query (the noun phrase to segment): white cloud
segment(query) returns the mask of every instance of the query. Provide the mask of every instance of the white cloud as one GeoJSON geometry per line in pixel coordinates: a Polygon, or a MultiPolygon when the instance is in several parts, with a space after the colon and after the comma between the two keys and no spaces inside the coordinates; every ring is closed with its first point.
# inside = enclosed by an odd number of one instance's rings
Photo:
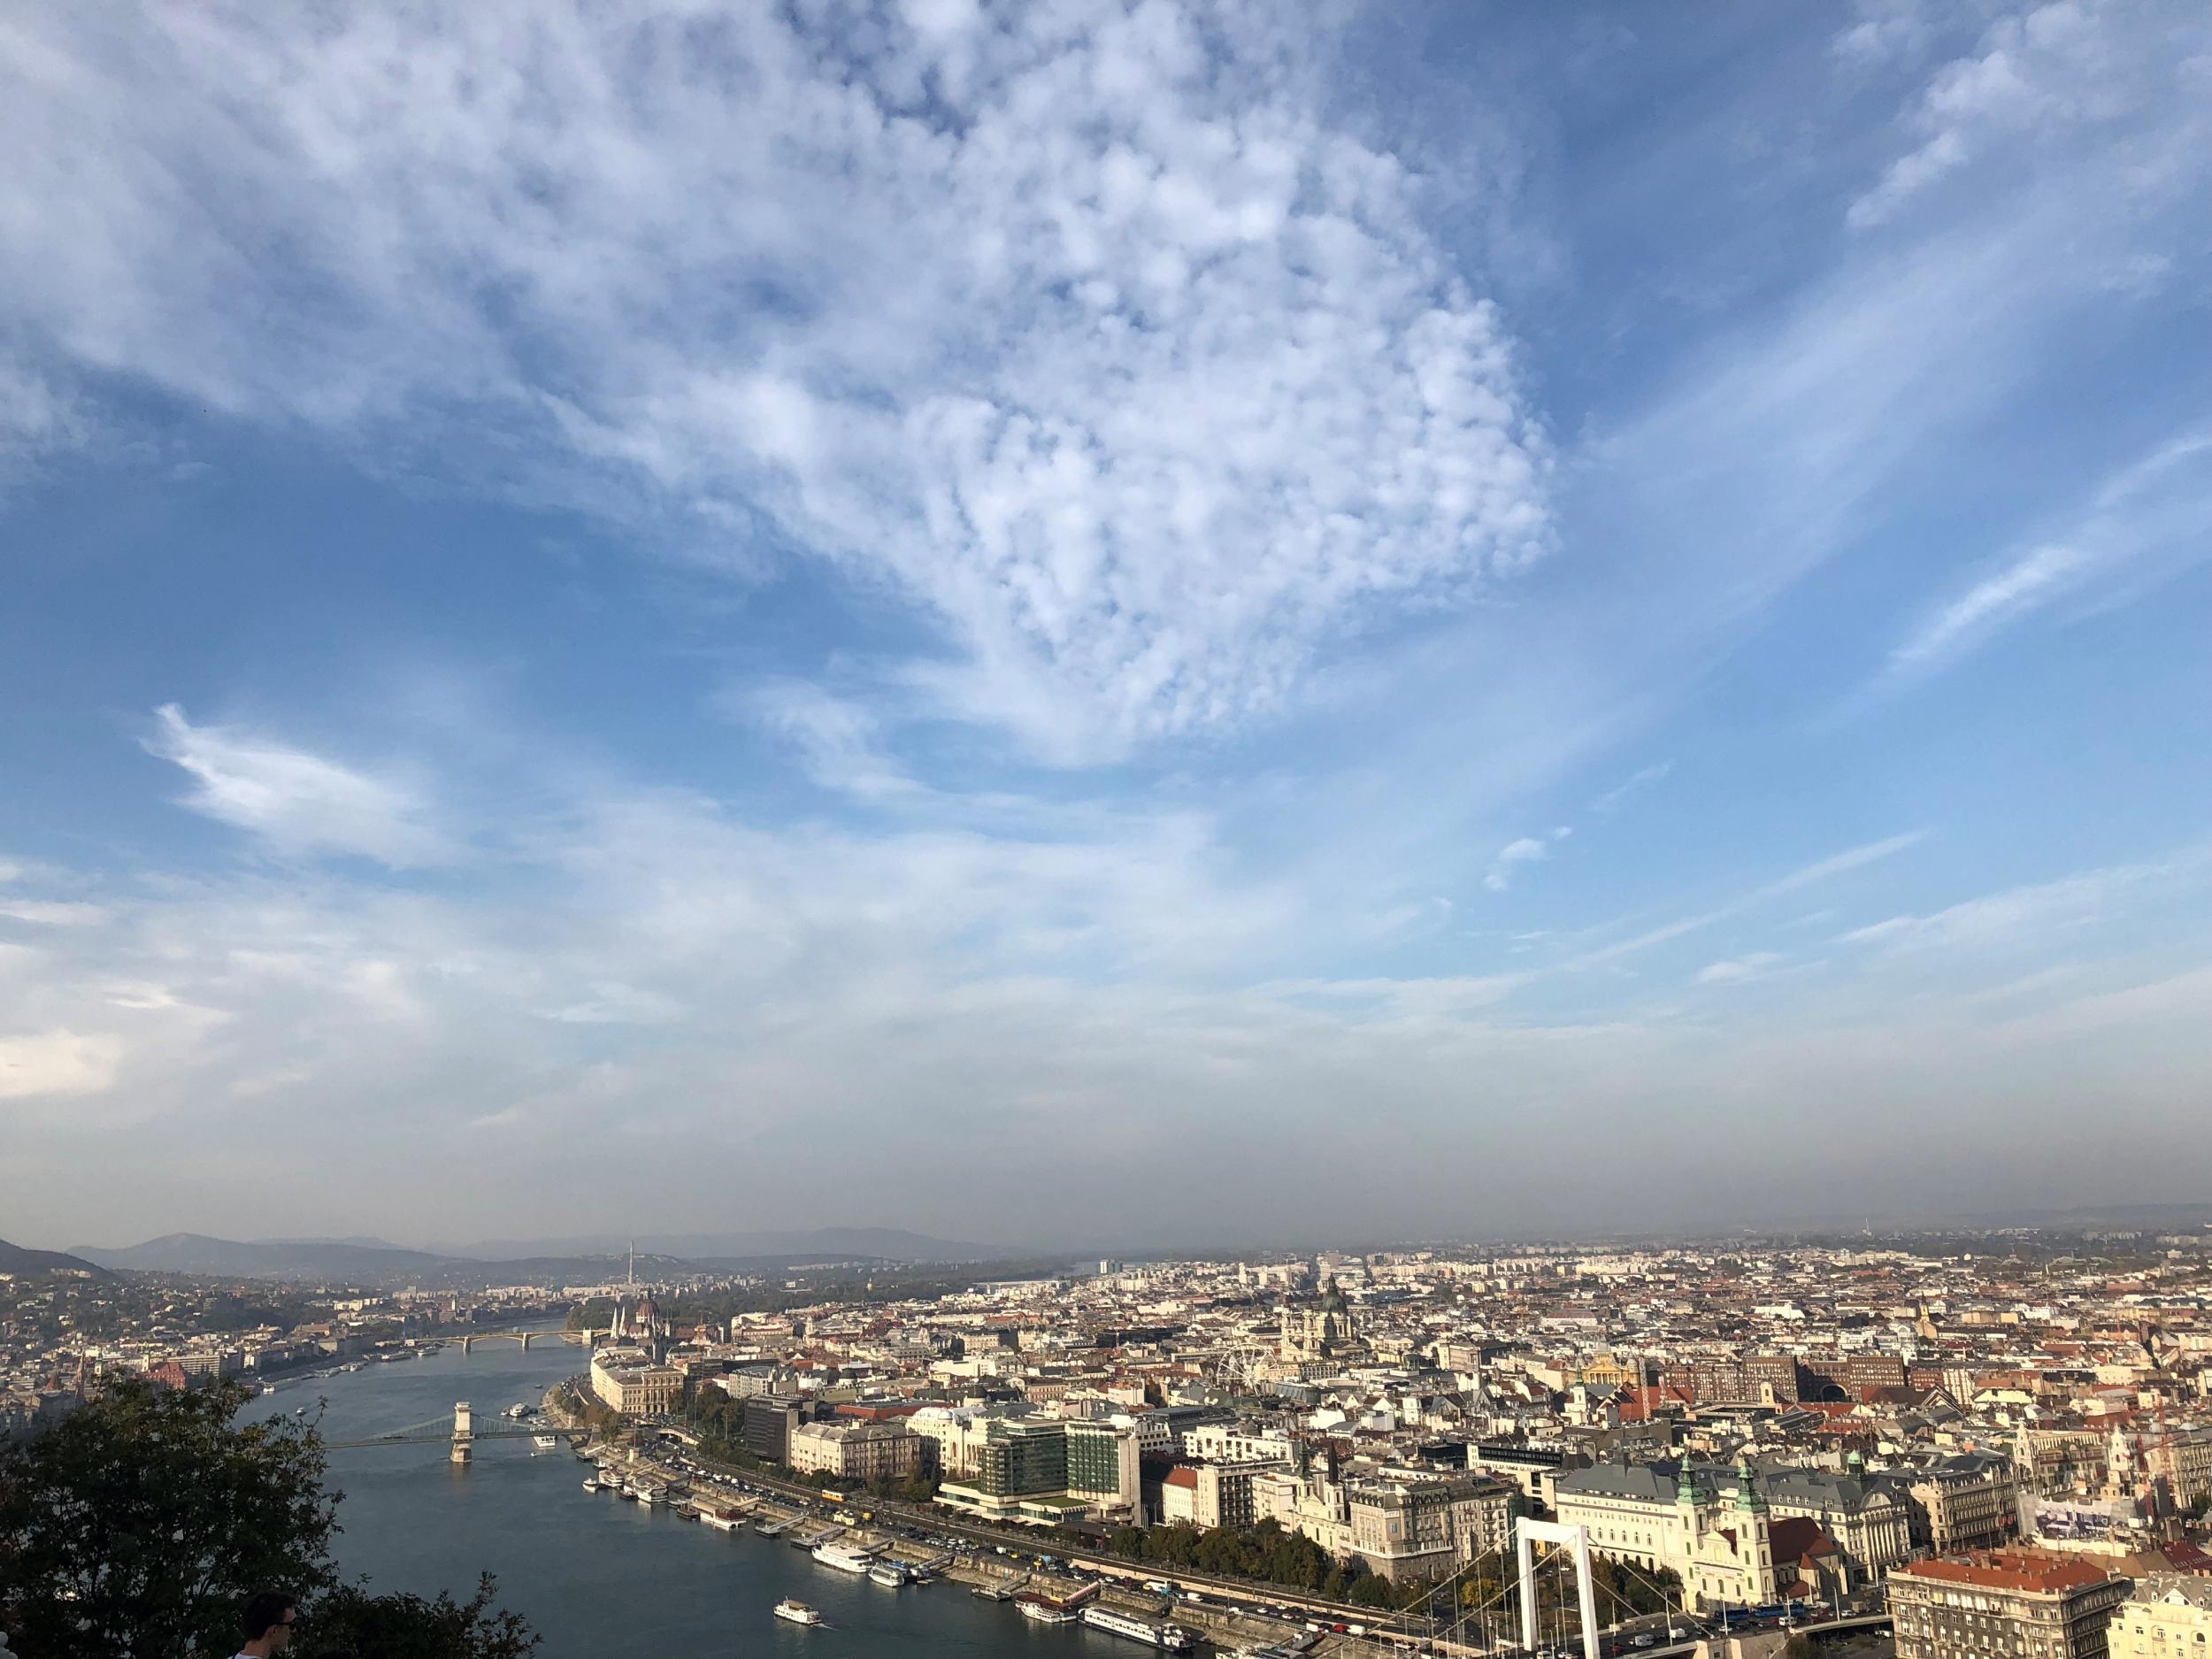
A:
{"type": "Polygon", "coordinates": [[[1647,787],[1663,780],[1671,773],[1674,762],[1668,760],[1640,767],[1621,784],[1594,799],[1591,803],[1591,810],[1601,815],[1609,814],[1617,810],[1628,797],[1647,787]]]}
{"type": "Polygon", "coordinates": [[[42,926],[92,926],[107,920],[110,913],[104,906],[81,902],[0,899],[0,917],[42,926]]]}
{"type": "Polygon", "coordinates": [[[56,1029],[35,1034],[0,1037],[0,1100],[93,1094],[107,1089],[116,1079],[122,1046],[111,1037],[56,1029]]]}
{"type": "Polygon", "coordinates": [[[190,772],[198,786],[180,804],[253,834],[284,856],[333,854],[361,856],[397,869],[439,863],[454,856],[456,849],[428,823],[426,805],[411,789],[235,727],[193,725],[175,704],[156,710],[157,729],[144,745],[153,754],[190,772]]]}
{"type": "Polygon", "coordinates": [[[1493,892],[1503,892],[1509,887],[1515,868],[1523,864],[1542,861],[1548,857],[1549,849],[1545,841],[1524,837],[1507,844],[1495,855],[1485,877],[1485,887],[1493,892]]]}
{"type": "Polygon", "coordinates": [[[1800,868],[1754,889],[1715,909],[1671,921],[1632,936],[1575,956],[1563,965],[1572,968],[1601,966],[1706,928],[1779,897],[1895,856],[1924,840],[1926,831],[1912,831],[1851,848],[1800,868]]]}
{"type": "Polygon", "coordinates": [[[910,798],[921,793],[919,783],[885,753],[879,723],[868,708],[802,682],[778,681],[751,687],[722,700],[726,707],[793,745],[808,775],[821,787],[863,800],[878,802],[910,798]]]}
{"type": "Polygon", "coordinates": [[[962,655],[915,680],[968,718],[1009,723],[1054,759],[1093,759],[1152,738],[1261,719],[1296,700],[1316,655],[1377,619],[1478,594],[1549,547],[1546,442],[1525,412],[1504,320],[1464,283],[1415,213],[1420,181],[1323,118],[1306,13],[1088,0],[967,16],[950,5],[901,20],[844,8],[707,7],[681,19],[495,1],[429,12],[158,4],[110,30],[65,7],[27,15],[0,89],[0,139],[19,162],[0,182],[2,316],[85,367],[137,375],[233,413],[325,424],[380,446],[447,447],[484,424],[563,456],[514,484],[618,508],[626,480],[749,544],[764,519],[792,542],[898,588],[939,617],[962,655]]]}
{"type": "Polygon", "coordinates": [[[2044,882],[2017,886],[1925,914],[1901,914],[1841,933],[1835,942],[1880,946],[1891,949],[1980,949],[2025,939],[2039,941],[2105,919],[2135,890],[2180,877],[2201,877],[2206,856],[2200,850],[2166,863],[2110,866],[2044,882]]]}
{"type": "Polygon", "coordinates": [[[1894,651],[1892,665],[1901,671],[1917,668],[1960,655],[1976,640],[1995,632],[2009,620],[2046,603],[2051,595],[2070,583],[2088,561],[2078,549],[2047,544],[2034,548],[2007,567],[1983,580],[1944,606],[1894,651]]]}
{"type": "MultiPolygon", "coordinates": [[[[1942,65],[1926,82],[1907,121],[1920,141],[1888,165],[1877,182],[1851,202],[1847,219],[1856,229],[1880,226],[1945,179],[1995,155],[2032,163],[2039,141],[2082,130],[2098,131],[2099,142],[2119,149],[2133,129],[2203,96],[2203,52],[2211,36],[2200,8],[2138,4],[2136,0],[2059,0],[2017,8],[1992,23],[1973,51],[1942,65]]],[[[1907,42],[1909,31],[1874,29],[1863,23],[1843,40],[1871,49],[1907,42]]]]}
{"type": "Polygon", "coordinates": [[[1765,977],[1787,959],[1782,954],[1770,952],[1753,952],[1738,958],[1716,961],[1694,974],[1694,981],[1701,985],[1725,985],[1740,983],[1765,977]]]}
{"type": "Polygon", "coordinates": [[[2056,534],[2007,557],[2001,565],[1924,617],[1893,652],[1881,683],[1892,687],[1942,669],[1961,659],[2005,629],[2062,599],[2082,595],[2091,604],[2125,597],[2188,564],[2212,557],[2212,541],[2204,527],[2212,513],[2212,434],[2193,431],[2162,443],[2148,455],[2117,471],[2097,489],[2089,505],[2056,534]]]}
{"type": "Polygon", "coordinates": [[[0,355],[0,489],[30,476],[47,458],[82,443],[88,433],[91,422],[77,398],[28,365],[0,355]]]}
{"type": "Polygon", "coordinates": [[[1857,20],[1833,38],[1830,47],[1841,58],[1867,64],[1912,57],[1922,48],[1929,33],[1929,26],[1917,0],[1857,0],[1857,20]]]}

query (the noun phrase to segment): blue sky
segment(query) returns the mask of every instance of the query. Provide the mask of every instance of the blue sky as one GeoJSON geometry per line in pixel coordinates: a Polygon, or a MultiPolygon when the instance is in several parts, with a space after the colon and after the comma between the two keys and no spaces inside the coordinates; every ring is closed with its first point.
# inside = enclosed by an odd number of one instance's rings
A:
{"type": "Polygon", "coordinates": [[[786,8],[408,7],[46,9],[0,29],[0,1233],[31,1242],[372,1231],[411,1240],[877,1220],[989,1241],[1147,1245],[1824,1220],[2206,1196],[2212,1067],[2212,401],[2207,374],[2212,26],[2194,4],[1391,8],[818,2],[786,8]]]}

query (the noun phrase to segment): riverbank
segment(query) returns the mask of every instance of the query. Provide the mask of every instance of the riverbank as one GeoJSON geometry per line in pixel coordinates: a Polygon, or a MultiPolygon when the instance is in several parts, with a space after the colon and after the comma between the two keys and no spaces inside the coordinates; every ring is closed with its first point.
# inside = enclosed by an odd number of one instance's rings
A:
{"type": "MultiPolygon", "coordinates": [[[[1171,1621],[1225,1651],[1277,1647],[1294,1639],[1309,1643],[1313,1659],[1404,1659],[1405,1639],[1329,1629],[1322,1619],[1242,1610],[1262,1591],[1256,1587],[1235,1603],[1217,1586],[1210,1591],[1184,1585],[1171,1597],[1144,1588],[1140,1576],[1156,1570],[1078,1553],[1060,1559],[1095,1576],[1079,1577],[1036,1564],[1037,1539],[1018,1538],[1006,1545],[959,1537],[969,1524],[927,1512],[901,1512],[898,1517],[957,1540],[940,1571],[947,1579],[976,1591],[1029,1591],[1059,1601],[1094,1586],[1100,1602],[1110,1609],[1155,1624],[1171,1621]]],[[[941,1546],[911,1539],[894,1525],[841,1525],[833,1518],[840,1506],[808,1488],[750,1471],[712,1468],[710,1472],[731,1474],[762,1494],[762,1510],[790,1524],[793,1537],[826,1532],[842,1547],[878,1553],[910,1564],[944,1555],[941,1546]]],[[[623,1475],[668,1487],[697,1489],[695,1471],[667,1457],[624,1449],[614,1453],[623,1475]]],[[[1334,1609],[1333,1623],[1361,1624],[1360,1609],[1334,1609]]],[[[707,1502],[729,1496],[727,1488],[713,1486],[707,1502]]],[[[1155,1581],[1172,1584],[1172,1574],[1161,1574],[1155,1581]]]]}

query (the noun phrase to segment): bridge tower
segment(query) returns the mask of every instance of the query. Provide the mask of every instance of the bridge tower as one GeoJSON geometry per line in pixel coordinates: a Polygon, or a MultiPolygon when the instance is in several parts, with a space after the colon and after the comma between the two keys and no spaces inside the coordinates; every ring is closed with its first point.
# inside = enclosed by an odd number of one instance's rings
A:
{"type": "Polygon", "coordinates": [[[1571,1546],[1577,1584],[1584,1659],[1599,1659],[1600,1637],[1594,1601],[1587,1527],[1581,1525],[1564,1525],[1523,1517],[1516,1520],[1523,1647],[1531,1654],[1543,1650],[1540,1633],[1532,1543],[1539,1541],[1563,1543],[1571,1546]]]}
{"type": "Polygon", "coordinates": [[[449,1462],[457,1465],[467,1465],[472,1462],[472,1420],[470,1402],[462,1402],[456,1404],[449,1462]]]}

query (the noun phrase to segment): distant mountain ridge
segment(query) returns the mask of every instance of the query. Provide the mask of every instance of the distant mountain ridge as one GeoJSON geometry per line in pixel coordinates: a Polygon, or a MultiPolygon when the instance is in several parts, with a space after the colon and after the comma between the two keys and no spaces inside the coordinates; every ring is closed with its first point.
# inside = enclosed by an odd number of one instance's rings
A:
{"type": "MultiPolygon", "coordinates": [[[[504,1241],[422,1251],[373,1239],[300,1239],[241,1241],[180,1232],[120,1248],[79,1247],[73,1258],[49,1252],[24,1252],[107,1270],[187,1274],[217,1278],[386,1282],[403,1280],[443,1285],[495,1280],[503,1268],[526,1278],[594,1281],[613,1277],[626,1265],[630,1240],[604,1238],[504,1241]]],[[[791,1263],[858,1258],[930,1263],[1010,1259],[1018,1251],[933,1238],[896,1229],[826,1228],[806,1231],[721,1234],[641,1235],[635,1240],[640,1272],[684,1272],[730,1263],[791,1263]]]]}
{"type": "Polygon", "coordinates": [[[0,1240],[0,1272],[19,1276],[58,1271],[84,1272],[102,1279],[112,1276],[104,1267],[79,1255],[27,1248],[0,1240]]]}
{"type": "MultiPolygon", "coordinates": [[[[638,1250],[697,1262],[755,1258],[862,1257],[920,1263],[974,1262],[1012,1259],[1030,1254],[1019,1248],[941,1239],[902,1229],[848,1226],[718,1233],[638,1233],[634,1240],[638,1250]]],[[[633,1240],[622,1235],[592,1235],[535,1240],[490,1240],[444,1248],[444,1254],[478,1261],[501,1261],[524,1256],[622,1255],[633,1240]]]]}
{"type": "Polygon", "coordinates": [[[76,1254],[107,1269],[237,1278],[315,1279],[380,1278],[412,1270],[428,1271],[441,1264],[441,1256],[385,1243],[315,1240],[232,1240],[180,1232],[115,1250],[78,1246],[76,1254]]]}

